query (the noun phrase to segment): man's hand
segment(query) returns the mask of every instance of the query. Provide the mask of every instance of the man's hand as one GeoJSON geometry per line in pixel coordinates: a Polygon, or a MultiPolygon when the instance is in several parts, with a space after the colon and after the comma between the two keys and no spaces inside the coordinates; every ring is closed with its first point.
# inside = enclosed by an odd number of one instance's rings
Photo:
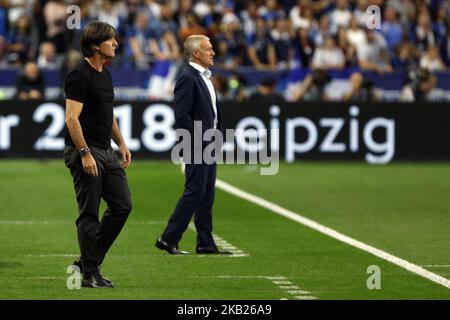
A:
{"type": "Polygon", "coordinates": [[[123,163],[122,161],[121,167],[125,169],[130,165],[131,161],[131,154],[127,147],[124,145],[120,146],[119,147],[119,151],[122,157],[123,163]]]}
{"type": "Polygon", "coordinates": [[[86,173],[95,177],[98,177],[98,171],[95,159],[94,158],[91,153],[88,153],[82,157],[82,162],[83,168],[86,173]]]}

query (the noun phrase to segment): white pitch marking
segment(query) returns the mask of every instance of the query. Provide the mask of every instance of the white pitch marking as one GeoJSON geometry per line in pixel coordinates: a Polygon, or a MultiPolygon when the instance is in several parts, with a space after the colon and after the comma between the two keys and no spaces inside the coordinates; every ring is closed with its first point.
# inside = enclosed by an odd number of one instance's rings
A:
{"type": "Polygon", "coordinates": [[[42,221],[22,220],[0,220],[0,224],[9,225],[35,225],[39,224],[40,225],[59,224],[66,224],[74,222],[72,221],[56,220],[46,221],[42,221]]]}
{"type": "Polygon", "coordinates": [[[265,277],[266,279],[271,280],[283,280],[287,278],[283,276],[271,276],[269,277],[265,277]]]}
{"type": "MultiPolygon", "coordinates": [[[[229,257],[245,257],[249,256],[249,254],[237,248],[233,245],[215,234],[213,234],[213,237],[214,241],[219,248],[227,250],[231,252],[231,254],[225,256],[229,257]]],[[[189,223],[189,227],[191,230],[196,231],[195,227],[193,223],[189,223]]]]}
{"type": "Polygon", "coordinates": [[[273,283],[278,285],[279,284],[287,285],[291,285],[293,284],[289,281],[273,281],[273,283]]]}
{"type": "Polygon", "coordinates": [[[294,295],[298,295],[311,294],[311,292],[303,290],[291,290],[287,291],[289,294],[294,295]]]}
{"type": "Polygon", "coordinates": [[[437,268],[450,268],[450,265],[421,265],[421,267],[437,268]]]}
{"type": "Polygon", "coordinates": [[[234,257],[247,257],[250,255],[246,253],[233,253],[230,255],[227,256],[234,257]]]}
{"type": "Polygon", "coordinates": [[[57,279],[65,279],[65,277],[61,277],[47,276],[44,276],[40,277],[28,277],[25,279],[33,279],[42,280],[57,279]]]}
{"type": "Polygon", "coordinates": [[[408,261],[393,255],[345,235],[335,230],[318,223],[297,213],[293,212],[262,198],[246,192],[219,179],[216,179],[216,187],[237,197],[248,201],[282,216],[294,221],[328,236],[352,246],[376,256],[427,279],[450,289],[450,280],[436,274],[408,261]]]}
{"type": "MultiPolygon", "coordinates": [[[[304,296],[302,295],[311,295],[311,292],[303,290],[297,286],[293,285],[293,283],[285,278],[285,280],[284,281],[276,280],[270,280],[281,289],[285,291],[289,294],[294,296],[296,300],[301,294],[303,298],[304,296]],[[291,290],[286,290],[288,288],[291,290]]],[[[318,299],[316,297],[312,296],[306,296],[309,297],[313,297],[314,299],[318,299]]]]}
{"type": "MultiPolygon", "coordinates": [[[[224,275],[222,276],[217,276],[217,278],[230,279],[239,278],[237,279],[241,278],[244,279],[261,278],[265,278],[261,276],[236,276],[228,275],[224,275]]],[[[209,276],[208,278],[210,278],[209,276]]]]}
{"type": "MultiPolygon", "coordinates": [[[[281,289],[286,293],[290,295],[295,299],[303,300],[307,300],[318,299],[317,297],[311,295],[311,292],[304,290],[295,285],[290,281],[288,281],[286,277],[282,276],[247,276],[223,275],[221,276],[216,276],[217,278],[224,279],[264,279],[268,280],[281,289]],[[290,289],[292,290],[285,290],[290,289]]],[[[287,298],[282,298],[279,300],[287,300],[287,298]]],[[[210,278],[209,275],[205,277],[210,278]]],[[[202,278],[204,277],[198,276],[202,278]]]]}
{"type": "Polygon", "coordinates": [[[28,254],[27,257],[34,258],[40,258],[57,257],[77,257],[80,255],[74,254],[28,254]]]}
{"type": "Polygon", "coordinates": [[[295,296],[294,298],[298,299],[299,300],[314,300],[318,299],[317,297],[313,296],[295,296]]]}

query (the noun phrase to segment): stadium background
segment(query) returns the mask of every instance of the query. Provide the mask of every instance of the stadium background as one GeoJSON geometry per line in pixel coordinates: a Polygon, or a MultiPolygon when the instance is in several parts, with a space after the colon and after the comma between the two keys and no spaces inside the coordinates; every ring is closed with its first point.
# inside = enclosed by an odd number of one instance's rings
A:
{"type": "MultiPolygon", "coordinates": [[[[450,97],[450,0],[275,1],[60,1],[4,0],[0,2],[0,186],[0,236],[1,256],[0,298],[5,299],[429,299],[448,299],[450,227],[448,195],[450,191],[448,105],[450,97]],[[175,262],[151,246],[164,224],[183,186],[179,168],[170,162],[167,151],[158,148],[165,135],[154,136],[147,129],[170,114],[173,84],[182,62],[182,40],[197,32],[211,37],[216,53],[213,78],[223,107],[227,127],[232,128],[251,118],[250,127],[273,127],[278,120],[281,131],[280,147],[287,146],[287,123],[291,120],[297,145],[292,162],[282,161],[277,175],[262,177],[256,165],[222,165],[218,177],[227,183],[410,262],[437,275],[447,286],[404,268],[277,215],[273,211],[234,196],[221,183],[216,196],[214,233],[242,254],[226,260],[193,256],[175,262]],[[127,131],[127,143],[135,145],[136,159],[128,172],[134,203],[133,215],[113,248],[103,270],[119,283],[118,290],[105,293],[68,290],[66,268],[77,254],[75,227],[76,205],[68,173],[61,160],[48,160],[61,155],[64,118],[64,96],[61,91],[64,75],[81,57],[77,49],[81,30],[66,28],[67,6],[75,4],[81,9],[81,27],[94,18],[115,25],[120,46],[118,55],[109,66],[114,80],[119,126],[127,131]],[[381,267],[382,289],[370,290],[366,284],[370,264],[381,267]],[[366,8],[373,4],[381,8],[380,30],[368,30],[366,8]],[[324,149],[324,141],[335,124],[341,128],[324,149]],[[164,276],[169,268],[177,277],[177,282],[164,276]],[[383,161],[370,161],[369,152],[383,161]],[[317,129],[315,144],[307,147],[317,129]]],[[[192,250],[194,232],[188,230],[181,247],[192,250]]]]}

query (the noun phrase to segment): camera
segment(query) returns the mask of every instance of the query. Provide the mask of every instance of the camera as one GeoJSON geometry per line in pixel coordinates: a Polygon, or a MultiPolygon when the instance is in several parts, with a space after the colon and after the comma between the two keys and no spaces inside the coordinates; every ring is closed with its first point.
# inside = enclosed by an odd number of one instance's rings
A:
{"type": "Polygon", "coordinates": [[[417,70],[411,70],[408,74],[407,78],[413,88],[417,88],[423,81],[425,81],[430,78],[430,72],[426,69],[419,69],[417,70]]]}

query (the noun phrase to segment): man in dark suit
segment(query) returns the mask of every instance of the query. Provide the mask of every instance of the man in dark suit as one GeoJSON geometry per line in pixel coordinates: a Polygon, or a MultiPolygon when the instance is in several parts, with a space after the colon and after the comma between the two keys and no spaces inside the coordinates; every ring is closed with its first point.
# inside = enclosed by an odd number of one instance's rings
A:
{"type": "MultiPolygon", "coordinates": [[[[187,38],[184,44],[185,53],[188,59],[189,63],[177,79],[174,91],[174,109],[177,128],[187,130],[190,134],[193,142],[194,133],[198,128],[193,122],[201,121],[201,134],[210,129],[221,130],[221,117],[214,88],[211,79],[211,72],[208,68],[214,64],[214,52],[208,37],[201,35],[194,35],[187,38]]],[[[196,254],[229,254],[225,251],[219,251],[212,237],[212,212],[216,175],[216,163],[209,164],[202,158],[200,163],[194,162],[194,152],[190,153],[190,159],[186,161],[185,174],[185,189],[163,233],[156,243],[156,247],[172,254],[187,254],[187,252],[178,250],[178,244],[192,217],[195,212],[195,225],[197,232],[197,239],[196,254]]],[[[205,145],[202,141],[202,151],[205,145]]],[[[188,155],[184,154],[185,161],[188,155]]]]}

